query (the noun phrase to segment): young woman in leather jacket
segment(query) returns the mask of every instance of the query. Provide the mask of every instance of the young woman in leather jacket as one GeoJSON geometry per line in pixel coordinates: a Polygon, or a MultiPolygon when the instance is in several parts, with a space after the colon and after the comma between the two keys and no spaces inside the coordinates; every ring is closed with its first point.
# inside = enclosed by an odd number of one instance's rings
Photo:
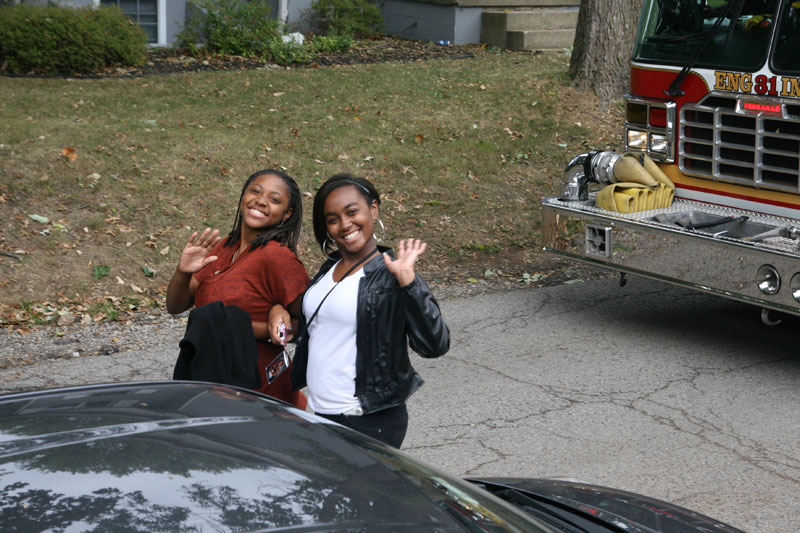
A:
{"type": "Polygon", "coordinates": [[[281,342],[278,331],[282,324],[289,326],[292,315],[299,318],[297,346],[293,363],[292,378],[295,389],[307,386],[309,405],[317,414],[362,432],[399,448],[405,436],[408,423],[406,400],[424,383],[409,361],[408,346],[423,357],[431,358],[443,355],[449,349],[449,332],[435,299],[423,280],[414,270],[416,260],[425,250],[426,244],[414,238],[399,242],[396,258],[389,248],[377,246],[374,230],[379,214],[380,195],[368,180],[338,173],[323,184],[314,199],[313,222],[315,238],[328,257],[302,298],[286,308],[274,305],[268,317],[272,342],[281,342]]]}

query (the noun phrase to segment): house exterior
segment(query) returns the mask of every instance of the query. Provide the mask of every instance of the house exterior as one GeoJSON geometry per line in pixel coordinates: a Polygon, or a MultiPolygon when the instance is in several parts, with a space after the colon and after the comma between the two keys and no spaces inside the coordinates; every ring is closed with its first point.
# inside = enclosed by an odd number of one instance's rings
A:
{"type": "MultiPolygon", "coordinates": [[[[58,0],[59,5],[78,7],[109,5],[116,5],[122,9],[124,13],[137,22],[148,34],[150,44],[158,46],[168,46],[174,43],[177,35],[184,26],[187,16],[191,16],[191,7],[187,6],[187,0],[58,0]]],[[[288,0],[287,24],[297,23],[301,22],[303,12],[311,5],[312,0],[288,0]]],[[[55,3],[51,0],[25,0],[25,4],[33,4],[46,5],[55,3]]],[[[276,14],[278,9],[278,0],[270,0],[276,14]]],[[[17,4],[22,0],[16,0],[17,4]]]]}
{"type": "MultiPolygon", "coordinates": [[[[25,4],[46,6],[55,3],[65,6],[80,7],[107,5],[117,5],[147,32],[150,44],[166,46],[174,42],[177,34],[182,28],[186,19],[186,0],[58,0],[54,2],[50,0],[24,0],[25,4]]],[[[15,0],[16,4],[23,3],[23,0],[15,0]]]]}
{"type": "MultiPolygon", "coordinates": [[[[437,42],[442,41],[454,44],[484,43],[502,48],[523,49],[552,49],[571,45],[580,0],[380,0],[386,33],[408,39],[437,42]],[[556,19],[564,19],[560,26],[552,24],[556,19]]],[[[78,7],[108,5],[117,5],[149,34],[149,43],[156,46],[171,46],[193,11],[187,0],[24,0],[25,3],[46,5],[56,3],[78,7]]],[[[288,31],[304,31],[309,28],[303,17],[313,0],[268,0],[277,17],[282,7],[288,31]]]]}

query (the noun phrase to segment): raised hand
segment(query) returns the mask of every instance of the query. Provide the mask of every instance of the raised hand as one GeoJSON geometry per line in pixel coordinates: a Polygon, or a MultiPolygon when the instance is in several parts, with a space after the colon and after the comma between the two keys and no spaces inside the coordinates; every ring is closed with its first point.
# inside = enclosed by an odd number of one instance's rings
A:
{"type": "Polygon", "coordinates": [[[208,256],[210,250],[222,239],[219,236],[219,230],[212,230],[207,227],[199,237],[197,232],[194,232],[189,239],[181,254],[178,266],[178,271],[188,274],[192,274],[197,272],[210,263],[217,260],[218,256],[208,256]]]}
{"type": "Polygon", "coordinates": [[[422,242],[418,239],[409,239],[406,241],[401,240],[398,245],[396,259],[393,260],[388,254],[384,254],[384,260],[387,268],[397,279],[400,286],[404,286],[409,284],[414,280],[415,276],[414,266],[419,256],[423,254],[426,248],[426,243],[422,242]]]}

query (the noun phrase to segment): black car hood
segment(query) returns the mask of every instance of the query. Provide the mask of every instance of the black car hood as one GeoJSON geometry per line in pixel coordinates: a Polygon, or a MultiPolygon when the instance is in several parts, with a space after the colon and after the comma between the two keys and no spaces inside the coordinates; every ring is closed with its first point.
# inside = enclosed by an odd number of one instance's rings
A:
{"type": "Polygon", "coordinates": [[[703,515],[673,504],[638,494],[576,481],[541,478],[470,478],[469,481],[504,499],[525,509],[527,499],[533,508],[542,503],[564,509],[569,509],[588,520],[606,524],[615,530],[631,533],[684,533],[689,532],[744,533],[740,530],[703,515]]]}
{"type": "Polygon", "coordinates": [[[158,382],[102,385],[0,396],[0,523],[3,531],[377,531],[463,531],[464,523],[519,531],[543,531],[527,515],[464,482],[427,469],[392,448],[343,427],[251,391],[205,383],[181,382],[158,382]]]}
{"type": "Polygon", "coordinates": [[[447,516],[404,480],[369,455],[390,453],[378,443],[368,442],[369,453],[349,442],[350,432],[269,399],[223,387],[195,384],[141,385],[68,390],[42,395],[22,395],[0,402],[0,520],[4,531],[19,531],[76,529],[150,531],[245,530],[277,529],[304,530],[360,530],[368,524],[395,530],[417,530],[441,522],[441,532],[451,529],[447,516]]]}

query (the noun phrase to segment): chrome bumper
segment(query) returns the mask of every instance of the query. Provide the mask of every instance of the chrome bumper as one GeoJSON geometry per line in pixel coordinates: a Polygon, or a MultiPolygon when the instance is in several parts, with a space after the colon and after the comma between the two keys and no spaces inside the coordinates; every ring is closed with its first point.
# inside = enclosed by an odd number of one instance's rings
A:
{"type": "Polygon", "coordinates": [[[684,212],[701,212],[726,216],[744,216],[759,223],[770,225],[798,224],[796,220],[765,216],[743,211],[678,200],[669,209],[622,215],[596,208],[593,201],[566,202],[552,196],[542,201],[543,235],[545,250],[611,269],[664,281],[771,309],[800,315],[800,303],[792,295],[800,296],[800,254],[797,241],[783,238],[770,239],[766,242],[751,242],[658,222],[653,217],[667,213],[677,216],[684,212]],[[774,294],[768,295],[759,290],[757,272],[762,265],[771,265],[780,275],[780,289],[774,294]]]}

